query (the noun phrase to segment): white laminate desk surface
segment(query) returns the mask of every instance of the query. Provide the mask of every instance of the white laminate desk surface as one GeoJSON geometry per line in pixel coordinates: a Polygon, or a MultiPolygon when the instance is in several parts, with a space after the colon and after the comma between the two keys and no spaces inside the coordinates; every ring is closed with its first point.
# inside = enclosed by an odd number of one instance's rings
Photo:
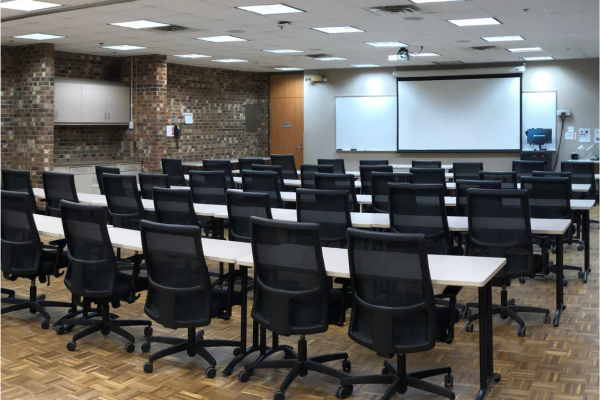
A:
{"type": "Polygon", "coordinates": [[[49,236],[63,238],[64,236],[64,232],[62,222],[60,218],[42,215],[34,214],[33,216],[39,234],[49,236]]]}
{"type": "MultiPolygon", "coordinates": [[[[186,162],[182,162],[182,166],[187,167],[203,167],[203,162],[201,161],[188,161],[186,162]]],[[[235,159],[229,159],[229,160],[232,164],[240,162],[238,158],[233,158],[235,159]]],[[[260,157],[264,160],[270,160],[270,157],[260,157]]]]}
{"type": "MultiPolygon", "coordinates": [[[[570,204],[571,202],[571,210],[591,210],[595,205],[595,201],[593,200],[571,199],[570,204]]],[[[450,196],[445,196],[445,203],[446,207],[456,207],[456,197],[450,196]]]]}
{"type": "MultiPolygon", "coordinates": [[[[483,287],[495,276],[506,263],[505,258],[468,257],[460,256],[430,255],[428,257],[430,273],[433,284],[440,285],[446,285],[476,287],[483,287]]],[[[344,249],[328,248],[323,247],[323,256],[327,275],[333,277],[350,278],[348,255],[348,250],[344,249]]],[[[237,264],[250,267],[254,267],[254,262],[252,254],[237,260],[237,264]]]]}
{"type": "MultiPolygon", "coordinates": [[[[572,191],[574,192],[578,192],[587,193],[591,188],[591,184],[572,184],[572,191]]],[[[451,190],[455,190],[456,188],[456,183],[454,182],[447,182],[446,185],[447,189],[451,190]]],[[[519,184],[521,183],[517,184],[517,187],[520,188],[521,184],[519,184]]]]}

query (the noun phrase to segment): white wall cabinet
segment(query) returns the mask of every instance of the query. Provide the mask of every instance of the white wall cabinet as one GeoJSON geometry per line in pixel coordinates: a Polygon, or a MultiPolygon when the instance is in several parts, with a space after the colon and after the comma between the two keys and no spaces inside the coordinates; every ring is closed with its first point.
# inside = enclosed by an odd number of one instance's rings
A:
{"type": "Polygon", "coordinates": [[[55,83],[55,124],[74,125],[86,125],[125,124],[129,123],[130,105],[130,88],[110,82],[67,79],[57,79],[55,83]]]}

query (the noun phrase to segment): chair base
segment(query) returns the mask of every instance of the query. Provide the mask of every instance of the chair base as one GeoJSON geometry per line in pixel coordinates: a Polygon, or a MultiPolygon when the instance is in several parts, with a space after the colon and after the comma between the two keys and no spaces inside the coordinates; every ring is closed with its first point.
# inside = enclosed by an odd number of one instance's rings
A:
{"type": "MultiPolygon", "coordinates": [[[[246,364],[245,370],[240,373],[240,380],[246,381],[243,376],[248,378],[253,374],[255,369],[292,369],[282,383],[279,390],[275,394],[275,400],[283,400],[287,389],[298,376],[303,377],[311,371],[327,375],[341,380],[350,378],[350,374],[322,364],[332,361],[343,360],[342,368],[349,373],[351,366],[347,353],[335,353],[311,357],[307,357],[307,343],[304,335],[301,335],[298,344],[298,355],[297,359],[288,359],[273,361],[266,361],[262,360],[246,364]],[[247,372],[247,376],[242,373],[247,372]]],[[[352,385],[343,385],[337,390],[336,395],[340,398],[344,398],[348,396],[352,393],[352,385]]],[[[271,351],[278,351],[282,349],[275,348],[271,351]]]]}
{"type": "Polygon", "coordinates": [[[143,368],[146,373],[151,373],[153,370],[153,364],[156,360],[178,353],[185,351],[191,357],[198,355],[211,365],[205,371],[206,377],[213,378],[216,376],[216,361],[206,349],[208,347],[239,347],[239,341],[214,339],[212,340],[204,340],[204,330],[195,331],[195,328],[188,328],[188,339],[168,337],[156,337],[151,335],[151,329],[146,336],[146,341],[142,346],[142,352],[149,352],[151,348],[150,343],[160,343],[173,345],[172,346],[154,353],[149,357],[149,361],[144,364],[143,368]]]}
{"type": "Polygon", "coordinates": [[[380,400],[389,400],[397,393],[402,394],[406,392],[409,387],[415,388],[421,390],[451,399],[455,399],[455,394],[450,390],[425,381],[422,379],[445,374],[444,381],[446,387],[453,386],[453,379],[451,367],[443,367],[426,370],[422,370],[406,373],[406,355],[401,354],[397,356],[397,365],[395,366],[388,361],[384,361],[384,367],[381,375],[376,375],[353,377],[342,380],[341,385],[368,384],[385,384],[390,385],[385,393],[380,400]]]}
{"type": "Polygon", "coordinates": [[[15,291],[10,289],[5,288],[1,288],[1,293],[4,294],[8,295],[8,298],[15,298],[15,291]]]}

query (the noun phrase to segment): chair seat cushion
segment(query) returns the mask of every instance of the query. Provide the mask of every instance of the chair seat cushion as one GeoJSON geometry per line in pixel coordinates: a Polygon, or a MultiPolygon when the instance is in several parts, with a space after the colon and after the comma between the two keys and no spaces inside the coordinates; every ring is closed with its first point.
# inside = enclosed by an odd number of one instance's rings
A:
{"type": "MultiPolygon", "coordinates": [[[[57,254],[57,252],[52,250],[42,250],[39,269],[38,270],[38,275],[52,275],[54,272],[57,254]]],[[[68,266],[68,256],[67,251],[63,251],[60,262],[60,268],[64,268],[68,266]]]]}

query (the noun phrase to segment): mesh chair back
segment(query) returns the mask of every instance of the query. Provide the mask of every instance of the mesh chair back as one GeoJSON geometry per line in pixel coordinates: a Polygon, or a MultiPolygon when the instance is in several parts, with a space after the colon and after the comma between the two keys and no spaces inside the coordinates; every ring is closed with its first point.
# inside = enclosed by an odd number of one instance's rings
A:
{"type": "Polygon", "coordinates": [[[141,194],[143,199],[153,199],[153,187],[170,188],[168,177],[168,175],[164,174],[159,174],[139,173],[138,176],[141,190],[141,194]]]}
{"type": "Polygon", "coordinates": [[[261,171],[267,171],[276,172],[278,176],[279,185],[280,187],[280,191],[283,191],[285,186],[284,182],[283,173],[282,167],[279,165],[269,165],[253,164],[250,169],[250,170],[261,171]]]}
{"type": "Polygon", "coordinates": [[[359,162],[359,166],[363,165],[367,166],[380,165],[389,165],[389,160],[360,160],[359,162]]]}
{"type": "Polygon", "coordinates": [[[442,163],[440,162],[442,161],[424,160],[412,160],[412,167],[415,168],[441,168],[442,163]]]}
{"type": "Polygon", "coordinates": [[[545,169],[545,161],[519,160],[513,160],[512,165],[512,170],[517,173],[517,183],[521,183],[521,176],[531,176],[533,171],[539,171],[545,169]]]}
{"type": "Polygon", "coordinates": [[[460,179],[456,181],[456,207],[455,211],[457,216],[468,216],[467,190],[472,188],[483,189],[501,189],[501,181],[471,180],[466,180],[460,179]]]}
{"type": "Polygon", "coordinates": [[[262,158],[258,157],[248,157],[246,158],[239,158],[238,162],[239,168],[240,171],[245,169],[249,170],[252,169],[252,165],[264,165],[266,161],[262,158]]]}
{"type": "Polygon", "coordinates": [[[333,167],[333,173],[340,174],[345,174],[346,172],[345,170],[344,159],[318,159],[318,164],[321,165],[332,165],[333,167]]]}
{"type": "Polygon", "coordinates": [[[29,200],[31,203],[33,213],[37,213],[37,206],[34,195],[30,175],[30,171],[26,170],[17,170],[3,169],[1,172],[3,190],[27,193],[29,196],[29,200]]]}
{"type": "Polygon", "coordinates": [[[594,163],[592,162],[567,162],[561,162],[561,171],[566,172],[571,172],[571,180],[572,184],[590,184],[591,188],[589,192],[585,193],[577,193],[576,197],[590,199],[596,199],[596,185],[594,163]]]}
{"type": "Polygon", "coordinates": [[[1,190],[1,262],[0,266],[3,273],[20,276],[33,276],[37,275],[39,265],[42,252],[42,245],[33,216],[33,211],[28,193],[1,190]]]}
{"type": "Polygon", "coordinates": [[[75,295],[90,298],[112,298],[117,272],[116,260],[107,228],[108,211],[106,207],[74,203],[63,200],[60,205],[63,226],[68,249],[69,266],[64,281],[68,289],[75,295]]]}
{"type": "Polygon", "coordinates": [[[336,245],[340,247],[344,247],[346,242],[346,232],[352,225],[347,197],[347,191],[343,190],[296,189],[297,222],[305,222],[318,223],[319,227],[321,242],[322,246],[336,245]]]}
{"type": "Polygon", "coordinates": [[[572,213],[570,204],[571,194],[571,183],[569,177],[523,177],[521,183],[522,189],[526,189],[529,193],[530,218],[536,218],[561,219],[571,219],[572,213]]]}
{"type": "Polygon", "coordinates": [[[359,212],[360,210],[357,200],[355,185],[355,177],[351,174],[331,174],[315,173],[315,188],[321,190],[344,190],[348,192],[349,212],[359,212]]]}
{"type": "Polygon", "coordinates": [[[279,185],[279,181],[277,173],[268,171],[250,171],[246,170],[242,172],[243,192],[251,192],[268,193],[270,200],[270,206],[273,208],[282,208],[283,206],[279,185]]]}
{"type": "Polygon", "coordinates": [[[444,191],[442,185],[437,184],[423,184],[389,183],[390,225],[392,231],[398,233],[417,233],[426,235],[427,250],[428,254],[448,254],[452,243],[449,231],[444,196],[444,191]]]}
{"type": "Polygon", "coordinates": [[[479,172],[483,170],[483,163],[475,162],[453,162],[453,179],[455,182],[459,179],[466,180],[479,180],[479,172]]]}
{"type": "Polygon", "coordinates": [[[372,207],[375,212],[385,213],[389,212],[388,185],[390,183],[412,183],[412,174],[408,173],[401,173],[379,172],[376,171],[371,173],[372,193],[372,207]]]}
{"type": "Polygon", "coordinates": [[[314,174],[317,173],[333,173],[333,165],[327,165],[301,164],[301,184],[302,188],[311,189],[315,189],[314,174]]]}
{"type": "Polygon", "coordinates": [[[139,226],[140,220],[146,218],[145,212],[137,185],[136,175],[130,175],[110,174],[105,172],[102,176],[109,213],[112,219],[112,224],[116,227],[135,230],[139,230],[139,226]]]}
{"type": "Polygon", "coordinates": [[[55,217],[60,217],[60,211],[59,204],[62,199],[77,203],[78,199],[74,179],[74,175],[70,174],[51,171],[42,171],[42,177],[46,202],[46,214],[55,217]]]}
{"type": "Polygon", "coordinates": [[[235,185],[232,172],[232,165],[230,160],[203,160],[203,171],[224,171],[228,190],[235,188],[235,185]]]}
{"type": "Polygon", "coordinates": [[[479,171],[479,179],[491,181],[492,180],[496,181],[496,180],[501,182],[501,189],[517,189],[517,173],[513,171],[509,172],[484,171],[479,171]]]}
{"type": "Polygon", "coordinates": [[[393,167],[389,165],[367,165],[363,166],[359,166],[362,188],[362,194],[372,194],[371,185],[371,173],[376,171],[379,172],[386,172],[393,173],[393,167]]]}
{"type": "Polygon", "coordinates": [[[358,343],[382,355],[403,354],[428,350],[435,346],[437,336],[435,299],[428,264],[426,240],[423,234],[398,234],[373,232],[351,228],[348,233],[349,262],[354,301],[348,336],[358,343]]]}
{"type": "Polygon", "coordinates": [[[225,171],[216,171],[190,171],[190,186],[192,193],[194,203],[205,204],[218,204],[222,205],[226,204],[226,191],[228,190],[225,171]]]}
{"type": "Polygon", "coordinates": [[[532,174],[533,177],[540,177],[557,178],[564,177],[562,178],[567,178],[571,179],[571,172],[567,172],[547,171],[533,171],[532,174]]]}
{"type": "Polygon", "coordinates": [[[469,232],[467,248],[468,254],[472,256],[494,257],[507,258],[507,264],[496,276],[500,278],[510,278],[533,275],[534,271],[533,251],[528,194],[527,190],[518,189],[512,190],[505,189],[497,190],[469,189],[468,194],[469,211],[468,220],[469,232]]]}
{"type": "Polygon", "coordinates": [[[247,242],[251,242],[250,231],[250,218],[254,216],[262,218],[272,219],[271,209],[269,196],[265,193],[252,193],[227,190],[227,206],[229,221],[229,240],[247,242]]]}
{"type": "Polygon", "coordinates": [[[212,303],[211,284],[201,242],[201,228],[197,226],[188,226],[168,225],[146,221],[141,222],[141,236],[148,276],[148,292],[144,309],[145,313],[152,319],[169,328],[206,326],[210,324],[212,303]]]}
{"type": "Polygon", "coordinates": [[[158,222],[165,224],[182,225],[187,225],[198,226],[198,221],[194,209],[191,190],[183,188],[179,189],[167,188],[154,188],[154,201],[155,211],[158,222]]]}
{"type": "Polygon", "coordinates": [[[181,159],[162,158],[161,161],[163,174],[168,175],[169,186],[186,186],[186,183],[184,175],[183,170],[181,159]]]}
{"type": "Polygon", "coordinates": [[[271,165],[279,165],[282,167],[283,175],[283,179],[293,179],[297,180],[298,178],[297,170],[294,158],[294,155],[281,155],[271,154],[271,165]]]}
{"type": "Polygon", "coordinates": [[[115,174],[120,174],[120,170],[118,167],[104,166],[97,165],[95,168],[96,176],[100,192],[103,195],[105,195],[103,176],[104,173],[115,174]]]}
{"type": "Polygon", "coordinates": [[[319,235],[319,225],[314,223],[285,222],[252,217],[250,221],[254,263],[255,295],[252,313],[252,318],[265,328],[277,335],[308,334],[325,332],[328,328],[330,291],[325,269],[319,235]]]}
{"type": "Polygon", "coordinates": [[[413,183],[424,184],[441,184],[444,189],[444,193],[447,193],[446,185],[445,170],[442,168],[412,168],[408,171],[413,174],[413,183]]]}

